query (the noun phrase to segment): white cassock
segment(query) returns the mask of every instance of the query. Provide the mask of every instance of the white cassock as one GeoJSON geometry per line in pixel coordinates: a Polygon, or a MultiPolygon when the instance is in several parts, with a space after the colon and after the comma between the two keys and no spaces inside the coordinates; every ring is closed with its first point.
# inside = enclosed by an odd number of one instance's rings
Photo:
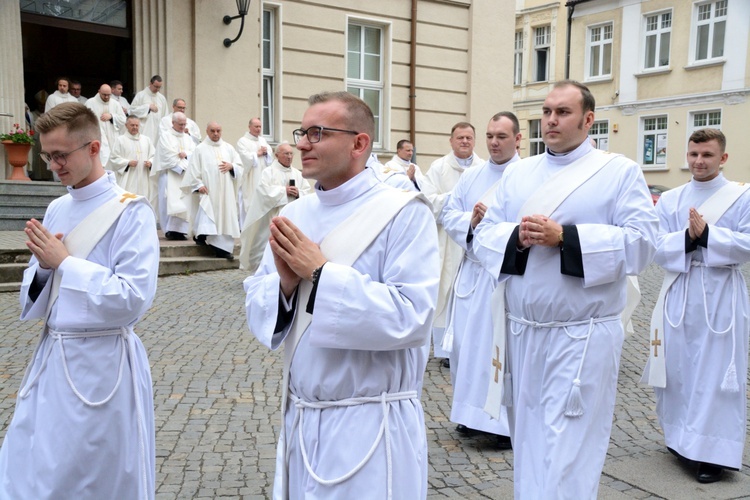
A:
{"type": "Polygon", "coordinates": [[[241,237],[237,209],[237,181],[243,171],[239,156],[232,145],[222,140],[215,142],[208,137],[196,147],[191,156],[187,171],[182,181],[183,203],[190,208],[190,234],[199,235],[207,235],[206,242],[232,254],[234,247],[234,239],[241,237]],[[228,172],[220,172],[219,165],[222,161],[233,164],[233,170],[228,172]],[[202,187],[207,187],[208,194],[201,194],[196,191],[202,187]]]}
{"type": "Polygon", "coordinates": [[[272,149],[264,137],[258,137],[251,135],[248,130],[238,141],[236,149],[240,156],[243,167],[243,174],[240,180],[240,185],[238,199],[240,219],[240,225],[244,228],[244,221],[252,199],[259,184],[261,171],[271,165],[274,160],[272,149]],[[267,150],[265,156],[259,158],[257,151],[264,146],[267,150]]]}
{"type": "Polygon", "coordinates": [[[407,191],[419,191],[410,180],[404,171],[399,168],[386,168],[383,164],[378,161],[374,154],[370,158],[367,163],[367,168],[371,169],[375,176],[385,184],[396,189],[407,191]]]}
{"type": "MultiPolygon", "coordinates": [[[[58,298],[53,306],[38,348],[19,392],[15,411],[0,451],[0,498],[113,498],[155,498],[155,442],[152,382],[146,350],[133,329],[140,318],[149,308],[156,292],[159,257],[159,249],[153,212],[146,202],[132,202],[85,259],[67,256],[59,268],[61,278],[58,298]],[[96,407],[91,406],[111,395],[111,400],[96,407]]],[[[67,235],[88,214],[123,191],[116,185],[113,173],[109,172],[90,185],[77,189],[68,188],[68,194],[52,202],[46,212],[43,223],[52,232],[67,235]]],[[[20,296],[22,320],[44,319],[50,294],[52,272],[41,268],[33,256],[24,275],[20,296]]]]}
{"type": "Polygon", "coordinates": [[[162,135],[156,148],[154,164],[151,169],[151,176],[158,179],[157,189],[158,211],[160,226],[163,232],[172,231],[187,234],[189,229],[189,210],[182,199],[181,187],[184,174],[188,167],[189,161],[195,147],[194,143],[188,135],[171,129],[168,133],[162,135]],[[180,158],[180,152],[187,153],[187,158],[180,158]]]}
{"type": "Polygon", "coordinates": [[[148,86],[136,94],[130,106],[129,115],[136,116],[141,120],[140,133],[146,135],[151,140],[153,144],[158,144],[159,134],[159,127],[161,120],[168,113],[166,97],[160,92],[152,93],[148,86]],[[150,106],[153,102],[159,109],[155,112],[150,112],[150,106]]]}
{"type": "Polygon", "coordinates": [[[533,246],[526,252],[516,251],[517,215],[523,204],[549,177],[593,150],[588,140],[566,155],[533,156],[515,163],[506,170],[494,202],[476,229],[473,244],[474,253],[488,272],[506,281],[507,335],[508,364],[512,378],[512,406],[507,409],[514,454],[515,498],[596,498],[600,476],[608,447],[616,392],[619,363],[624,334],[620,315],[625,308],[627,275],[637,275],[651,262],[655,249],[658,222],[642,172],[637,164],[624,157],[616,157],[566,198],[549,217],[565,227],[567,253],[556,247],[533,246]],[[583,415],[572,417],[565,415],[569,395],[576,379],[580,380],[583,415]],[[582,271],[583,278],[561,273],[562,256],[568,272],[582,271]],[[576,231],[581,253],[574,249],[576,231]],[[582,269],[574,266],[577,257],[582,269]]]}
{"type": "Polygon", "coordinates": [[[441,260],[441,279],[436,312],[433,327],[433,342],[434,356],[440,358],[446,358],[450,355],[441,348],[446,322],[446,307],[450,296],[452,292],[453,282],[461,260],[463,251],[447,234],[438,220],[444,205],[463,172],[470,167],[480,165],[485,162],[475,154],[462,165],[452,152],[445,156],[434,161],[419,186],[422,192],[432,204],[433,212],[438,224],[438,238],[441,260]]]}
{"type": "MultiPolygon", "coordinates": [[[[384,166],[386,171],[399,169],[408,176],[407,172],[409,167],[412,163],[411,161],[401,159],[398,155],[394,155],[391,160],[385,163],[384,166]]],[[[420,190],[421,181],[424,177],[419,166],[415,165],[414,181],[410,180],[417,191],[420,190]]]]}
{"type": "MultiPolygon", "coordinates": [[[[277,463],[274,487],[276,499],[284,479],[289,481],[289,498],[386,498],[387,468],[386,443],[390,443],[392,486],[395,498],[418,499],[426,497],[428,460],[423,411],[420,400],[431,324],[438,284],[439,265],[434,218],[424,203],[413,199],[389,222],[381,233],[350,267],[328,262],[321,272],[311,322],[298,344],[289,375],[289,395],[302,401],[326,403],[416,390],[414,397],[386,403],[364,403],[346,407],[332,406],[321,409],[288,407],[284,422],[289,452],[288,478],[282,477],[283,446],[277,447],[277,463]],[[303,462],[297,425],[302,425],[301,433],[312,469],[322,479],[335,479],[349,472],[362,461],[377,440],[386,409],[388,436],[380,439],[370,459],[349,479],[335,486],[324,486],[309,475],[303,462]]],[[[367,169],[339,187],[325,191],[315,188],[315,196],[305,196],[287,205],[281,212],[314,242],[319,244],[326,235],[365,202],[391,189],[381,183],[367,169]]],[[[279,276],[276,272],[271,251],[267,246],[259,271],[244,281],[248,325],[251,332],[267,347],[278,350],[289,333],[289,324],[274,335],[280,300],[279,276]]],[[[295,304],[305,309],[308,304],[295,304]]]]}
{"type": "MultiPolygon", "coordinates": [[[[111,99],[107,102],[103,101],[98,93],[95,96],[87,100],[85,104],[97,116],[102,136],[106,137],[110,150],[114,147],[116,140],[120,135],[120,131],[125,128],[126,115],[123,112],[119,104],[111,99]],[[105,113],[109,113],[112,117],[109,121],[103,121],[99,118],[105,113]]],[[[108,163],[103,161],[102,165],[107,167],[108,163]]]]}
{"type": "Polygon", "coordinates": [[[57,89],[53,94],[49,95],[46,101],[45,106],[45,113],[49,111],[56,106],[62,103],[67,102],[79,102],[77,99],[68,93],[63,94],[57,89]]]}
{"type": "Polygon", "coordinates": [[[155,149],[149,138],[140,134],[132,135],[127,132],[117,138],[111,152],[108,168],[115,172],[118,184],[126,191],[143,196],[147,199],[151,199],[151,186],[150,169],[144,166],[145,161],[151,162],[153,167],[155,149]],[[129,166],[129,162],[135,160],[139,163],[134,167],[129,166]]]}
{"type": "MultiPolygon", "coordinates": [[[[195,121],[186,117],[187,124],[186,125],[185,131],[197,145],[201,143],[202,139],[200,129],[195,121]]],[[[161,134],[167,132],[173,128],[172,118],[174,113],[169,113],[161,119],[159,127],[159,133],[161,134]]]]}
{"type": "MultiPolygon", "coordinates": [[[[120,106],[126,116],[129,115],[130,104],[127,99],[123,96],[115,96],[113,93],[110,99],[116,101],[120,106]]],[[[122,132],[120,133],[124,133],[124,129],[120,131],[122,132]]]]}
{"type": "Polygon", "coordinates": [[[660,230],[655,262],[666,270],[681,273],[668,291],[665,301],[664,326],[664,351],[666,356],[667,384],[665,389],[655,388],[659,421],[664,432],[666,445],[689,459],[736,469],[741,469],[745,439],[748,355],[748,297],[747,288],[739,266],[750,261],[750,193],[746,192],[728,209],[715,225],[708,226],[708,246],[686,251],[686,231],[690,208],[697,208],[729,181],[721,174],[714,179],[704,182],[691,181],[687,184],[664,193],[655,207],[660,220],[660,230]],[[739,392],[722,390],[721,386],[732,359],[736,369],[739,392]]]}
{"type": "Polygon", "coordinates": [[[313,189],[297,168],[284,166],[275,160],[269,168],[263,170],[256,194],[252,199],[242,228],[240,262],[241,268],[253,273],[259,265],[270,235],[269,225],[272,218],[276,216],[283,207],[296,199],[287,197],[286,187],[290,185],[290,180],[294,180],[295,185],[298,189],[300,197],[310,194],[313,189]]]}
{"type": "Polygon", "coordinates": [[[453,331],[453,340],[450,355],[450,370],[453,387],[453,398],[450,421],[478,430],[504,436],[509,435],[506,411],[501,410],[501,420],[493,420],[484,410],[491,365],[478,361],[485,359],[492,350],[493,334],[491,308],[491,296],[497,285],[497,276],[489,273],[483,268],[474,254],[471,243],[471,221],[474,205],[482,199],[494,201],[494,194],[490,197],[487,193],[501,179],[506,167],[520,159],[516,154],[512,159],[501,165],[488,161],[483,165],[469,168],[460,178],[443,209],[441,220],[446,233],[461,247],[464,253],[447,308],[447,331],[453,331]]]}

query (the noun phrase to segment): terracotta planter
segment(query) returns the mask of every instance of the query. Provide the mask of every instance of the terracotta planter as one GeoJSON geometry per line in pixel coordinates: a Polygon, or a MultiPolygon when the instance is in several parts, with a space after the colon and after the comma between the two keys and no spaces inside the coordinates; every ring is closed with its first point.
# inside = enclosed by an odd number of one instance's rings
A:
{"type": "Polygon", "coordinates": [[[31,148],[31,144],[15,143],[6,140],[1,142],[5,147],[8,161],[13,167],[12,176],[7,180],[18,181],[31,181],[31,179],[27,176],[24,168],[28,162],[28,153],[31,148]]]}

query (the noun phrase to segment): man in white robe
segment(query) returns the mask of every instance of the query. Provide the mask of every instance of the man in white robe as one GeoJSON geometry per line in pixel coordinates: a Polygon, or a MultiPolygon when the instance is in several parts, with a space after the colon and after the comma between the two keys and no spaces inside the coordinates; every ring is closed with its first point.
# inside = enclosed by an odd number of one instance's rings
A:
{"type": "MultiPolygon", "coordinates": [[[[172,128],[172,117],[173,113],[178,112],[186,113],[186,101],[180,97],[173,100],[172,107],[173,111],[162,118],[160,124],[160,134],[167,132],[172,128]]],[[[190,136],[196,145],[200,144],[202,139],[200,129],[196,122],[188,117],[185,133],[190,136]]]]}
{"type": "Polygon", "coordinates": [[[97,117],[81,103],[63,103],[37,121],[43,153],[69,193],[51,203],[44,216],[44,226],[34,218],[27,222],[25,230],[32,257],[24,274],[20,296],[22,320],[44,320],[44,330],[20,388],[14,414],[0,450],[0,499],[58,498],[155,498],[155,440],[152,383],[146,351],[133,327],[149,308],[156,293],[159,249],[153,212],[143,198],[133,199],[115,184],[114,173],[105,171],[99,161],[99,129],[97,117]]]}
{"type": "Polygon", "coordinates": [[[70,95],[74,97],[78,102],[85,105],[88,100],[88,98],[81,95],[82,90],[82,86],[79,81],[71,80],[70,83],[70,95]]]}
{"type": "Polygon", "coordinates": [[[195,148],[194,142],[184,131],[188,120],[183,113],[178,112],[173,114],[173,128],[167,133],[161,135],[156,149],[154,165],[151,170],[151,176],[158,178],[157,191],[159,224],[167,239],[172,240],[185,240],[189,229],[189,210],[182,198],[182,192],[181,188],[184,174],[188,167],[190,158],[195,148]]]}
{"type": "MultiPolygon", "coordinates": [[[[99,123],[102,135],[106,140],[109,147],[111,157],[111,151],[120,135],[120,131],[125,127],[126,116],[123,112],[119,104],[115,102],[111,99],[112,91],[110,85],[104,84],[99,88],[97,95],[87,100],[85,105],[99,117],[99,123]]],[[[102,163],[106,168],[109,165],[102,158],[102,163]]]]}
{"type": "Polygon", "coordinates": [[[244,221],[250,206],[251,201],[257,189],[262,171],[273,163],[273,150],[266,140],[262,135],[262,121],[256,117],[249,121],[248,131],[237,141],[237,150],[241,158],[243,167],[243,173],[240,183],[238,201],[241,227],[244,227],[244,221]]]}
{"type": "Polygon", "coordinates": [[[203,142],[196,147],[190,159],[188,169],[182,181],[183,198],[186,206],[191,207],[190,232],[197,244],[210,246],[214,249],[216,257],[233,260],[234,240],[240,236],[237,208],[237,179],[241,176],[242,168],[239,156],[232,145],[221,139],[222,127],[216,122],[208,122],[206,131],[207,135],[203,142]]]}
{"type": "Polygon", "coordinates": [[[427,490],[427,448],[423,412],[420,400],[429,334],[439,279],[439,267],[435,223],[429,208],[412,194],[396,191],[380,183],[365,167],[375,123],[368,105],[347,91],[313,96],[294,138],[301,153],[304,178],[316,178],[315,196],[306,196],[286,206],[271,222],[271,238],[258,271],[244,282],[248,323],[251,332],[266,346],[275,350],[283,344],[290,359],[282,401],[285,411],[278,448],[273,498],[390,498],[426,499],[427,490]],[[358,256],[349,255],[344,264],[336,262],[357,235],[343,235],[337,226],[359,209],[351,230],[362,236],[358,256]],[[377,227],[360,223],[363,211],[377,227]],[[334,233],[340,235],[340,245],[327,245],[334,233]],[[312,321],[305,327],[300,325],[301,317],[312,321]],[[332,262],[327,260],[333,252],[338,256],[332,262]],[[322,242],[328,256],[317,246],[322,242]],[[369,209],[373,203],[383,211],[369,209]],[[377,219],[386,210],[389,216],[377,219]]]}
{"type": "Polygon", "coordinates": [[[114,80],[110,82],[110,86],[112,90],[112,99],[118,103],[121,107],[125,115],[129,115],[129,111],[130,105],[127,99],[123,94],[124,90],[122,82],[118,80],[114,80]]]}
{"type": "Polygon", "coordinates": [[[153,75],[148,86],[136,94],[130,106],[129,114],[136,116],[141,120],[140,132],[150,138],[153,144],[158,144],[159,134],[159,127],[161,120],[168,112],[168,108],[166,99],[160,91],[163,85],[163,79],[158,75],[153,75]]]}
{"type": "Polygon", "coordinates": [[[391,170],[401,170],[406,174],[417,190],[420,190],[420,181],[423,176],[420,168],[412,161],[414,153],[414,145],[409,140],[403,139],[398,141],[396,154],[392,158],[392,159],[384,164],[386,173],[391,170]]]}
{"type": "Polygon", "coordinates": [[[292,166],[294,153],[292,147],[285,142],[277,146],[275,153],[276,159],[270,167],[262,171],[260,182],[255,195],[252,199],[242,232],[241,239],[240,267],[250,273],[254,273],[260,262],[270,234],[269,224],[284,206],[300,197],[311,193],[312,189],[307,180],[303,178],[301,172],[292,166]]]}
{"type": "Polygon", "coordinates": [[[405,172],[400,169],[387,169],[383,164],[379,162],[376,155],[372,154],[366,165],[379,180],[385,184],[397,189],[407,191],[419,191],[416,187],[409,179],[405,172]]]}
{"type": "Polygon", "coordinates": [[[433,328],[433,353],[436,358],[444,358],[443,366],[449,367],[449,353],[442,349],[442,342],[446,324],[446,306],[452,291],[454,279],[464,252],[446,233],[439,219],[445,203],[461,175],[467,168],[483,164],[484,160],[474,153],[475,137],[475,128],[469,122],[459,122],[453,126],[450,137],[451,153],[433,162],[420,184],[421,190],[432,204],[434,215],[438,223],[438,237],[441,259],[441,279],[436,312],[433,328]]]}
{"type": "Polygon", "coordinates": [[[140,121],[136,116],[129,116],[126,121],[126,133],[118,137],[112,150],[110,157],[109,169],[115,172],[118,184],[127,191],[151,199],[151,185],[150,172],[155,154],[155,149],[149,138],[139,133],[140,121]]]}
{"type": "Polygon", "coordinates": [[[696,464],[696,479],[703,483],[719,481],[724,468],[741,469],[746,428],[748,349],[748,292],[739,266],[750,261],[750,194],[746,189],[727,199],[730,204],[714,224],[704,220],[701,206],[717,192],[720,199],[729,196],[721,188],[732,188],[720,170],[728,158],[724,133],[714,129],[703,129],[692,134],[688,143],[687,162],[693,178],[689,183],[664,193],[655,207],[661,224],[655,261],[667,271],[679,274],[669,288],[664,301],[662,333],[652,347],[666,359],[666,388],[656,388],[657,412],[667,446],[675,455],[696,464]]]}
{"type": "Polygon", "coordinates": [[[521,139],[518,120],[514,114],[509,112],[500,112],[493,116],[487,125],[486,140],[490,158],[484,165],[469,168],[460,178],[443,209],[441,220],[445,231],[464,252],[447,310],[447,324],[444,342],[449,342],[451,380],[453,387],[453,398],[450,419],[457,424],[457,432],[466,435],[472,435],[478,431],[496,435],[498,448],[506,449],[511,447],[506,412],[502,411],[500,420],[492,419],[484,410],[491,365],[482,362],[491,351],[493,337],[491,307],[491,296],[496,287],[497,277],[489,273],[481,266],[472,249],[473,231],[484,216],[506,168],[519,159],[516,151],[521,139]]]}
{"type": "Polygon", "coordinates": [[[69,93],[69,80],[65,77],[59,77],[56,82],[57,90],[52,94],[48,96],[45,103],[44,112],[46,113],[59,104],[66,102],[78,102],[76,98],[69,93]]]}
{"type": "Polygon", "coordinates": [[[514,485],[516,498],[558,498],[595,499],[610,437],[620,357],[624,335],[621,316],[626,304],[627,275],[637,275],[651,262],[655,249],[658,221],[640,166],[624,157],[593,149],[586,135],[594,121],[595,100],[585,85],[567,80],[556,83],[543,103],[542,132],[548,152],[516,162],[505,171],[495,198],[475,232],[472,249],[484,268],[504,282],[507,319],[505,325],[506,356],[496,356],[497,343],[486,359],[494,369],[490,385],[510,376],[501,400],[511,399],[507,411],[514,452],[514,485]]]}

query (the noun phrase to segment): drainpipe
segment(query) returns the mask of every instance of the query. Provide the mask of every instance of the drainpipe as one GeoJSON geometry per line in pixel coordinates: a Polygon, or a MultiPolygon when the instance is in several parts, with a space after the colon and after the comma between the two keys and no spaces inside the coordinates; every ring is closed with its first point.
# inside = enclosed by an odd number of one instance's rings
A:
{"type": "Polygon", "coordinates": [[[570,56],[571,34],[572,20],[576,5],[588,2],[592,0],[570,0],[564,5],[568,8],[567,21],[566,46],[565,61],[565,79],[569,79],[570,63],[570,56]]]}
{"type": "Polygon", "coordinates": [[[410,138],[410,143],[415,144],[416,116],[416,47],[417,22],[417,4],[418,0],[412,0],[411,5],[411,24],[410,47],[410,76],[409,99],[409,116],[410,138]]]}

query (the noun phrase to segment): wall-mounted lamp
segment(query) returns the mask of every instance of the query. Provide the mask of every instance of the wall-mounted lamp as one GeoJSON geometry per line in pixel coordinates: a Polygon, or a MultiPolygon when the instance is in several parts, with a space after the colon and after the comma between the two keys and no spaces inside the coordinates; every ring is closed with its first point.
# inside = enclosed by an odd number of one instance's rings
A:
{"type": "Polygon", "coordinates": [[[241,18],[241,24],[239,32],[235,38],[231,40],[229,38],[225,38],[223,42],[225,47],[229,47],[239,39],[242,33],[244,26],[244,19],[248,12],[250,3],[251,0],[236,0],[238,15],[231,17],[228,15],[224,15],[223,20],[224,24],[229,25],[233,19],[241,18]]]}

